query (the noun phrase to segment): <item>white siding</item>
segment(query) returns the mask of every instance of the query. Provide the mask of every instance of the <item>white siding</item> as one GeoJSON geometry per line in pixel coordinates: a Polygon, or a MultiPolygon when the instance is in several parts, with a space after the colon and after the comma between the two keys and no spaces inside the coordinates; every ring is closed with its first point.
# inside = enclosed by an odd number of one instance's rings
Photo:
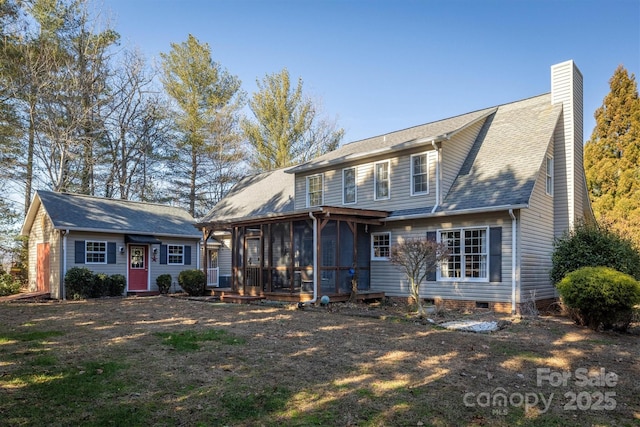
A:
{"type": "Polygon", "coordinates": [[[554,202],[556,216],[555,235],[559,236],[567,229],[573,225],[576,220],[582,217],[584,210],[583,202],[586,189],[584,185],[583,149],[583,78],[580,72],[571,60],[551,67],[552,104],[562,103],[563,112],[554,136],[556,142],[554,153],[556,170],[557,192],[554,202]]]}
{"type": "MultiPolygon", "coordinates": [[[[411,237],[426,238],[426,232],[447,228],[484,226],[491,227],[502,227],[502,282],[498,283],[482,282],[449,281],[425,282],[421,285],[421,297],[426,298],[434,298],[496,302],[509,302],[511,298],[511,220],[507,212],[482,217],[478,215],[454,217],[447,219],[433,219],[414,221],[403,221],[389,224],[385,227],[375,227],[371,232],[390,231],[392,244],[397,244],[403,239],[411,237]]],[[[408,281],[402,271],[388,261],[371,261],[371,290],[376,291],[382,291],[389,296],[409,297],[408,281]]]]}
{"type": "MultiPolygon", "coordinates": [[[[521,270],[521,281],[522,285],[519,294],[519,302],[525,302],[531,300],[534,295],[536,300],[556,297],[555,287],[550,283],[549,274],[551,267],[551,253],[553,248],[554,232],[554,206],[555,190],[553,196],[546,194],[546,157],[542,165],[532,193],[528,209],[522,209],[520,217],[520,226],[521,246],[520,250],[521,270]]],[[[547,152],[547,156],[554,152],[552,141],[547,152]]]]}
{"type": "Polygon", "coordinates": [[[43,243],[50,243],[49,264],[49,269],[50,273],[49,280],[50,291],[53,298],[60,298],[61,270],[60,264],[61,244],[60,234],[54,230],[51,222],[45,212],[42,206],[40,206],[37,213],[29,233],[28,252],[28,289],[34,292],[37,288],[37,245],[43,243]]]}
{"type": "Polygon", "coordinates": [[[218,257],[219,277],[231,277],[232,273],[232,259],[231,242],[231,238],[230,236],[221,238],[216,239],[223,245],[219,247],[218,257]]]}

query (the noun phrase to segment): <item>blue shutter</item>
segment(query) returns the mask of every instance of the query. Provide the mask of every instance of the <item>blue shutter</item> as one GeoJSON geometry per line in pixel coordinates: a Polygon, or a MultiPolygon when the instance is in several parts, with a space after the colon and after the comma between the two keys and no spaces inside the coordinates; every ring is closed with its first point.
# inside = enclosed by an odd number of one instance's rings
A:
{"type": "MultiPolygon", "coordinates": [[[[426,234],[426,240],[432,242],[436,242],[437,240],[437,236],[436,231],[428,231],[426,234]]],[[[432,271],[427,273],[426,280],[429,281],[436,281],[436,271],[432,271]]]]}
{"type": "Polygon", "coordinates": [[[490,282],[502,282],[502,256],[501,252],[502,244],[502,227],[491,227],[490,231],[489,241],[490,249],[489,257],[490,255],[490,267],[489,278],[490,282]]]}
{"type": "Polygon", "coordinates": [[[114,242],[108,242],[107,245],[107,264],[116,264],[116,243],[114,242]]]}
{"type": "Polygon", "coordinates": [[[85,264],[85,241],[75,241],[75,263],[78,264],[85,264]]]}
{"type": "Polygon", "coordinates": [[[191,246],[189,245],[185,245],[184,248],[184,265],[191,265],[191,246]]]}
{"type": "Polygon", "coordinates": [[[160,264],[167,264],[167,245],[160,245],[160,264]]]}

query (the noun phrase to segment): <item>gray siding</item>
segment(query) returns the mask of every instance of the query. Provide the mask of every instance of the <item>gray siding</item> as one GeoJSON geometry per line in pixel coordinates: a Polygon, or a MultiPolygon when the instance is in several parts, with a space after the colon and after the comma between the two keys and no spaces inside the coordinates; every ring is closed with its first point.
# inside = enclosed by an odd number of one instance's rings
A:
{"type": "MultiPolygon", "coordinates": [[[[102,273],[110,275],[117,274],[121,274],[128,278],[128,251],[126,248],[124,253],[116,252],[116,264],[76,264],[74,249],[76,241],[84,241],[89,240],[115,242],[117,248],[122,247],[127,247],[124,240],[124,235],[120,234],[112,234],[81,232],[72,232],[67,236],[67,251],[66,255],[67,265],[67,269],[75,267],[85,267],[96,273],[102,273]]],[[[160,251],[159,245],[149,245],[150,253],[148,267],[148,291],[157,291],[158,289],[156,282],[157,277],[162,274],[170,274],[178,289],[177,283],[179,273],[184,270],[191,269],[196,269],[198,265],[198,246],[197,241],[186,241],[182,239],[164,237],[161,238],[162,244],[170,244],[191,246],[191,265],[173,265],[161,264],[159,259],[160,251]],[[154,260],[154,256],[152,252],[154,248],[158,250],[154,260]]]]}
{"type": "Polygon", "coordinates": [[[222,244],[219,249],[218,257],[219,277],[230,277],[232,274],[232,261],[231,240],[231,236],[227,237],[221,238],[216,239],[222,244]]]}
{"type": "MultiPolygon", "coordinates": [[[[521,244],[519,254],[521,265],[521,285],[518,302],[526,302],[534,298],[539,299],[552,298],[556,296],[555,288],[551,284],[549,278],[549,272],[551,268],[551,253],[553,248],[554,232],[554,201],[555,195],[551,196],[546,193],[546,157],[536,181],[528,209],[522,209],[520,216],[520,228],[521,244]]],[[[553,141],[549,146],[548,155],[553,153],[553,141]]]]}
{"type": "Polygon", "coordinates": [[[472,147],[485,121],[481,121],[475,124],[455,135],[450,141],[446,141],[442,143],[441,158],[442,198],[448,193],[472,147]]]}
{"type": "MultiPolygon", "coordinates": [[[[496,283],[484,282],[450,281],[424,282],[421,286],[421,297],[426,298],[437,298],[461,300],[470,300],[494,302],[509,302],[511,298],[511,240],[511,220],[507,212],[482,217],[478,215],[445,219],[433,219],[414,221],[402,221],[391,223],[384,227],[375,227],[371,232],[378,232],[387,231],[391,232],[391,244],[397,244],[403,239],[413,237],[426,238],[426,231],[462,227],[502,227],[502,282],[496,283]]],[[[375,291],[382,291],[389,296],[409,297],[408,282],[403,272],[388,261],[371,261],[371,289],[375,291]]]]}
{"type": "MultiPolygon", "coordinates": [[[[357,171],[357,204],[342,205],[342,168],[324,171],[324,205],[333,206],[343,206],[351,208],[386,210],[391,211],[429,206],[434,206],[435,202],[436,168],[436,157],[435,150],[430,146],[417,149],[394,154],[394,157],[382,157],[356,164],[345,164],[344,168],[355,166],[357,171]],[[429,190],[427,194],[411,195],[411,155],[428,152],[428,169],[429,190]],[[374,200],[374,164],[379,161],[388,161],[390,166],[390,198],[383,200],[374,200]]],[[[297,174],[295,178],[295,209],[306,209],[306,177],[318,174],[316,172],[309,174],[297,174]]]]}

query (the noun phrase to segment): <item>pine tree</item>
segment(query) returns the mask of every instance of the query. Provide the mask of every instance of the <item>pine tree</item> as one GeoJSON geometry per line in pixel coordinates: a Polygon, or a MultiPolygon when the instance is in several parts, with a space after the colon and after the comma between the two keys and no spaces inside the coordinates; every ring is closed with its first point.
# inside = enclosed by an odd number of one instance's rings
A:
{"type": "Polygon", "coordinates": [[[596,218],[622,235],[629,236],[640,249],[640,100],[634,74],[630,75],[623,66],[618,66],[609,82],[610,91],[603,100],[603,104],[595,112],[596,125],[590,138],[585,145],[584,158],[587,186],[596,218]]]}
{"type": "Polygon", "coordinates": [[[281,71],[267,76],[261,81],[257,81],[258,92],[254,93],[248,104],[257,121],[244,120],[241,125],[253,150],[251,165],[255,171],[267,171],[297,164],[337,148],[344,134],[344,129],[337,129],[333,123],[318,117],[318,105],[302,94],[302,79],[298,79],[297,86],[292,87],[288,70],[286,68],[281,71]]]}

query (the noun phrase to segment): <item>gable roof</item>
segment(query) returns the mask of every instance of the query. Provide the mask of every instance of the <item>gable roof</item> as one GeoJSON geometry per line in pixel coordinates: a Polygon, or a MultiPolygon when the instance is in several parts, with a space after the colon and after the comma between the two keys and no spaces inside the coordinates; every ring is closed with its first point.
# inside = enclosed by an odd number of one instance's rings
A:
{"type": "Polygon", "coordinates": [[[233,187],[227,195],[212,208],[204,217],[199,220],[197,224],[212,223],[210,222],[221,223],[253,217],[271,216],[289,213],[294,211],[294,176],[286,173],[284,168],[275,170],[258,174],[244,178],[233,187]]]}
{"type": "Polygon", "coordinates": [[[157,204],[104,198],[85,195],[38,190],[30,207],[21,231],[21,235],[28,235],[39,209],[41,205],[52,222],[54,229],[67,230],[152,235],[157,236],[193,238],[200,238],[201,234],[194,226],[194,218],[182,208],[157,204]]]}
{"type": "Polygon", "coordinates": [[[510,206],[527,205],[532,194],[533,188],[544,161],[547,150],[562,110],[562,104],[551,104],[551,94],[547,94],[500,106],[495,113],[486,120],[455,181],[437,211],[451,211],[510,206]]]}
{"type": "Polygon", "coordinates": [[[496,108],[492,107],[433,122],[346,144],[330,152],[288,170],[289,173],[305,172],[342,163],[356,160],[372,156],[428,144],[432,142],[448,138],[495,112],[496,108]]]}

